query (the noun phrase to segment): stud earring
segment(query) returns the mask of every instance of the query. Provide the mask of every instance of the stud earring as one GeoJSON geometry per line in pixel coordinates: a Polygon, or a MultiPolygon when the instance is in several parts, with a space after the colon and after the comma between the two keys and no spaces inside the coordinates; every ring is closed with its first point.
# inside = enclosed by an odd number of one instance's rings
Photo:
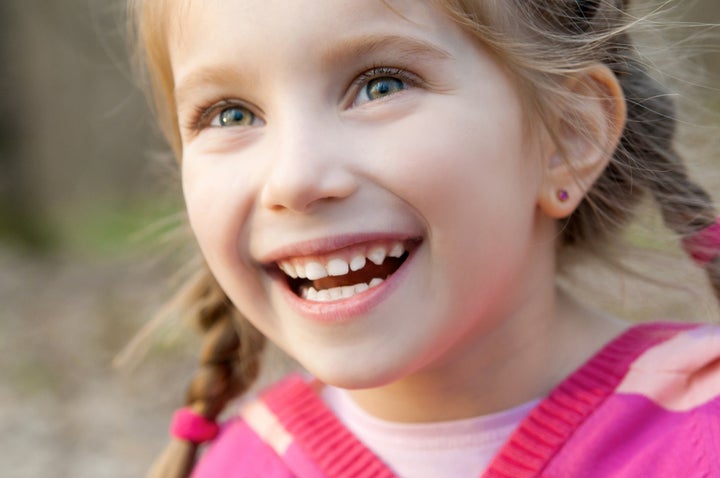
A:
{"type": "Polygon", "coordinates": [[[569,194],[565,189],[561,189],[557,191],[557,197],[560,202],[566,202],[569,198],[569,194]]]}

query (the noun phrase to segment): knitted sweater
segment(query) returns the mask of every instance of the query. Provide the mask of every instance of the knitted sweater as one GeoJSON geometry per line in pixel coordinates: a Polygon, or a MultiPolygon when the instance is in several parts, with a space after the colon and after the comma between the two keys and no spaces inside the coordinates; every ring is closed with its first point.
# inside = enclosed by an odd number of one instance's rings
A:
{"type": "MultiPolygon", "coordinates": [[[[720,326],[654,323],[633,327],[606,346],[589,361],[554,389],[523,421],[483,474],[484,478],[565,477],[602,477],[625,478],[662,477],[703,478],[720,477],[720,326]]],[[[193,476],[197,478],[240,477],[286,478],[339,478],[394,477],[393,472],[346,429],[321,400],[314,386],[298,376],[290,376],[243,407],[239,415],[225,424],[221,433],[197,465],[193,476]]]]}

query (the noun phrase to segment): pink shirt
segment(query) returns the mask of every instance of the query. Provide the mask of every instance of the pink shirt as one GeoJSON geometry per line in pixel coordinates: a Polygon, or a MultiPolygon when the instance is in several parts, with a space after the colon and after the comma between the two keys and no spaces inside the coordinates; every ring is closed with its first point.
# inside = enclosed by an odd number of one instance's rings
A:
{"type": "Polygon", "coordinates": [[[401,477],[424,478],[445,478],[478,477],[487,467],[490,462],[520,423],[541,400],[534,400],[504,412],[462,420],[434,423],[398,423],[382,420],[370,415],[355,404],[345,391],[334,387],[326,386],[322,391],[323,400],[338,418],[352,433],[401,477]]]}

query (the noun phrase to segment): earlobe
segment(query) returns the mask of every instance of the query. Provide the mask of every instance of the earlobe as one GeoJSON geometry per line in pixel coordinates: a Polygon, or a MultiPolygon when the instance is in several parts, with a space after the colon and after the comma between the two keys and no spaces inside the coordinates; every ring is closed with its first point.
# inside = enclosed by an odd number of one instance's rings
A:
{"type": "Polygon", "coordinates": [[[562,162],[557,166],[550,166],[545,176],[538,200],[539,207],[548,216],[555,219],[560,219],[569,216],[577,207],[584,197],[585,193],[589,187],[585,187],[567,162],[555,153],[552,157],[551,162],[562,162]]]}
{"type": "Polygon", "coordinates": [[[564,84],[572,99],[557,109],[551,122],[553,142],[545,158],[543,183],[538,198],[538,205],[545,214],[556,219],[567,217],[575,210],[597,179],[606,168],[616,149],[624,128],[626,116],[626,107],[624,95],[617,79],[609,68],[598,64],[574,76],[564,84]]]}

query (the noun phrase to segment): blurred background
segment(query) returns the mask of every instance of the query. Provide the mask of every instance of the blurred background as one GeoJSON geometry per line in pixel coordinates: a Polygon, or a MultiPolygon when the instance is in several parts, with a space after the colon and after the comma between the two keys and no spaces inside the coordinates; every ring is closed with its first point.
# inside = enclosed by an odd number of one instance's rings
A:
{"type": "MultiPolygon", "coordinates": [[[[163,239],[179,220],[180,194],[175,170],[130,73],[124,38],[123,3],[118,0],[1,0],[0,5],[0,407],[0,441],[2,448],[2,477],[140,477],[164,443],[170,411],[180,405],[187,375],[194,369],[192,339],[162,333],[148,357],[139,366],[117,370],[111,362],[173,289],[175,271],[183,266],[183,242],[163,239]]],[[[676,1],[678,20],[720,22],[720,4],[717,0],[676,1]]],[[[719,32],[693,61],[708,70],[708,86],[720,87],[719,32]]],[[[720,111],[719,91],[707,89],[704,103],[720,111]]],[[[702,124],[703,133],[720,125],[702,124]]],[[[720,170],[717,151],[711,165],[720,170]]]]}
{"type": "Polygon", "coordinates": [[[166,440],[169,413],[182,401],[186,373],[193,370],[192,354],[175,340],[167,347],[156,345],[145,366],[132,370],[115,370],[111,362],[144,323],[148,321],[172,287],[172,276],[179,265],[175,243],[161,240],[180,205],[176,175],[141,93],[133,84],[124,37],[124,2],[116,0],[1,0],[0,5],[0,437],[3,477],[139,477],[166,440]]]}

